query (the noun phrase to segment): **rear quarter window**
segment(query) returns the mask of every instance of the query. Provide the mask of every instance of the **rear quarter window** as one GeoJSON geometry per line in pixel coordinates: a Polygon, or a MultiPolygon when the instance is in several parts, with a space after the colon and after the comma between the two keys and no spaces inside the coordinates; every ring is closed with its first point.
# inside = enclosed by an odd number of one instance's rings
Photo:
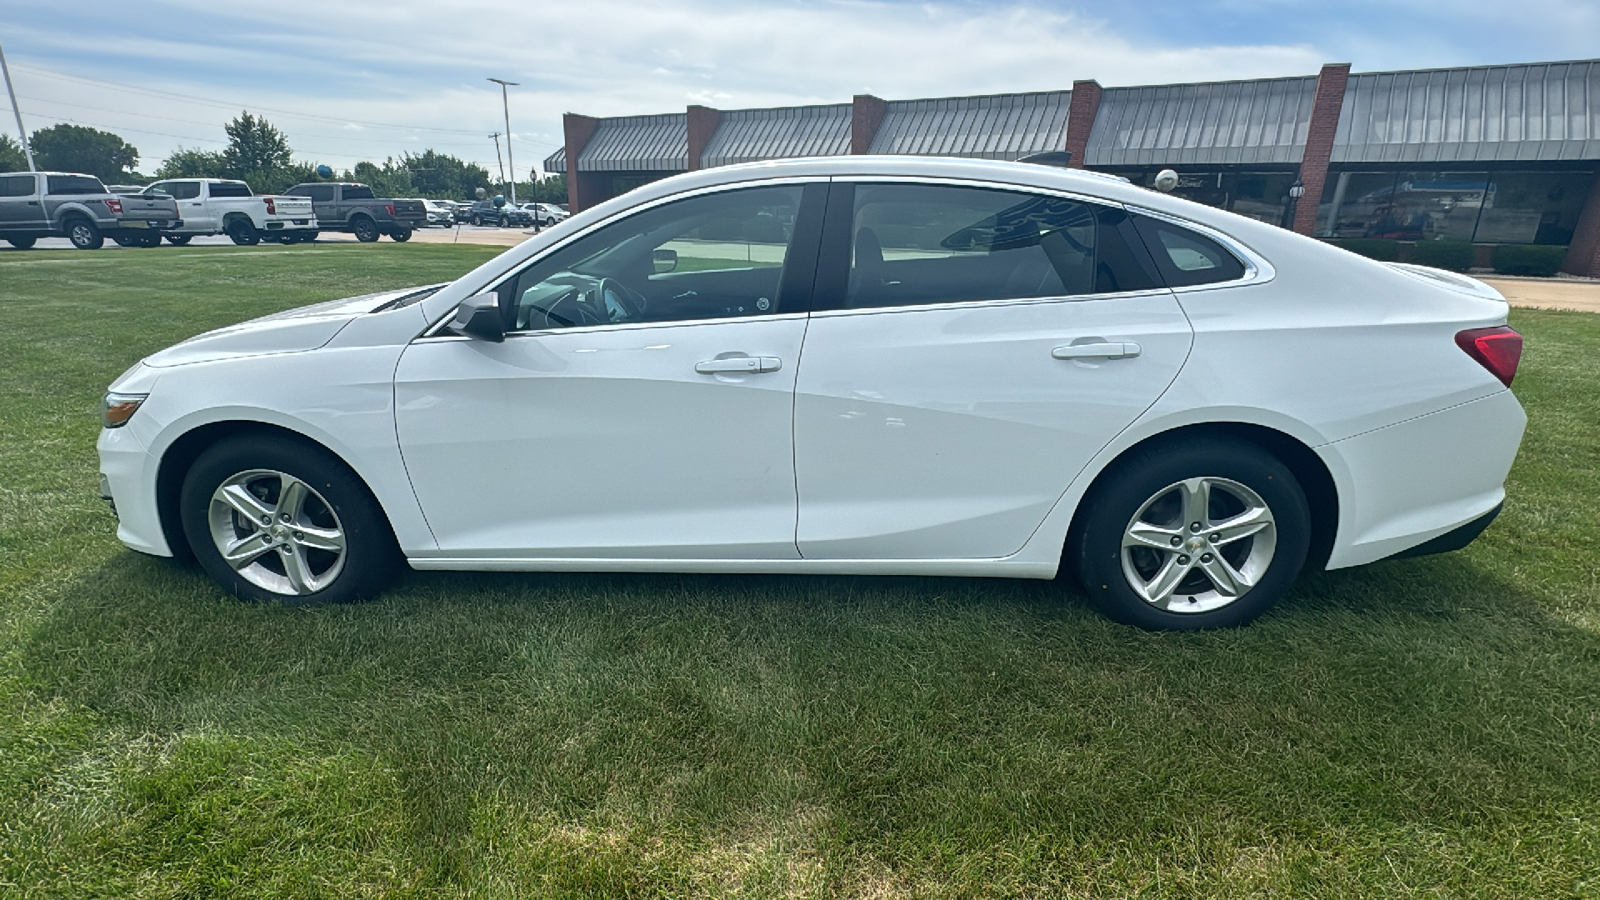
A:
{"type": "Polygon", "coordinates": [[[47,175],[48,188],[47,193],[54,195],[82,195],[103,194],[107,193],[102,183],[96,178],[88,176],[70,175],[47,175]]]}
{"type": "Polygon", "coordinates": [[[1184,287],[1228,282],[1244,278],[1245,264],[1215,240],[1186,228],[1145,216],[1134,217],[1137,230],[1169,287],[1184,287]]]}

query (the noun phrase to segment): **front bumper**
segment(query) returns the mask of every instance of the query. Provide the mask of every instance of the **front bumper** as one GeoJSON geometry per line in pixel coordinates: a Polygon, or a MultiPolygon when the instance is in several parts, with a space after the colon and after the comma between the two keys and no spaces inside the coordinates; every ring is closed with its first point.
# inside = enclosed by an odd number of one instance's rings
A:
{"type": "Polygon", "coordinates": [[[132,550],[163,557],[172,555],[161,526],[155,493],[154,460],[132,424],[120,428],[102,429],[97,443],[101,495],[111,506],[118,519],[117,538],[132,550]]]}

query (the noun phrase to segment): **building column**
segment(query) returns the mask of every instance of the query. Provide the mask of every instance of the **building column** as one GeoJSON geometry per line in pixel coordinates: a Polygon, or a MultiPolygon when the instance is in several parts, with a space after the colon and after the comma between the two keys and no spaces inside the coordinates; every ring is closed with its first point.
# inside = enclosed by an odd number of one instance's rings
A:
{"type": "Polygon", "coordinates": [[[1063,149],[1071,153],[1069,168],[1085,168],[1087,148],[1102,97],[1103,90],[1096,80],[1074,81],[1069,106],[1069,116],[1063,149]]]}
{"type": "Polygon", "coordinates": [[[1324,64],[1318,76],[1305,146],[1298,177],[1305,190],[1296,207],[1292,230],[1303,235],[1313,235],[1318,210],[1326,181],[1333,146],[1351,64],[1324,64]]]}
{"type": "Polygon", "coordinates": [[[687,109],[687,126],[688,146],[687,169],[691,171],[700,169],[702,165],[702,158],[720,122],[720,111],[700,105],[689,105],[687,109]]]}
{"type": "Polygon", "coordinates": [[[563,115],[563,123],[568,191],[568,204],[570,212],[574,214],[603,201],[605,188],[602,182],[603,178],[599,173],[579,173],[578,160],[582,151],[598,129],[599,119],[577,114],[568,113],[563,115]]]}
{"type": "Polygon", "coordinates": [[[852,103],[851,134],[851,155],[861,155],[869,153],[871,145],[887,113],[887,102],[873,95],[854,95],[852,103]]]}
{"type": "Polygon", "coordinates": [[[1564,260],[1562,271],[1573,275],[1600,277],[1600,172],[1594,178],[1584,206],[1580,212],[1571,242],[1564,260]]]}

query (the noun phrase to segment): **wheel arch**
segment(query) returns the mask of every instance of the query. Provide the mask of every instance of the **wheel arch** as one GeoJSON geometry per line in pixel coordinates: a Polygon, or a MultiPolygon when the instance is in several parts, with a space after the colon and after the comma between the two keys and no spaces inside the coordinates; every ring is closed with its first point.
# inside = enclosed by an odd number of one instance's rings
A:
{"type": "Polygon", "coordinates": [[[287,439],[325,452],[350,471],[372,496],[393,536],[396,532],[389,511],[359,471],[340,454],[326,444],[299,431],[266,422],[242,420],[224,420],[198,425],[172,441],[161,455],[156,475],[156,499],[158,516],[163,536],[174,556],[186,560],[192,558],[193,553],[184,534],[180,504],[183,481],[193,464],[205,450],[224,440],[244,436],[287,439]]]}
{"type": "Polygon", "coordinates": [[[1312,522],[1311,542],[1304,567],[1311,572],[1324,568],[1331,554],[1340,519],[1340,504],[1337,483],[1327,464],[1317,452],[1297,437],[1266,425],[1240,421],[1186,424],[1152,434],[1124,448],[1097,473],[1084,491],[1073,513],[1063,550],[1072,547],[1081,527],[1088,500],[1100,486],[1115,475],[1131,456],[1163,445],[1187,440],[1206,439],[1244,442],[1263,449],[1282,462],[1291,470],[1305,495],[1312,522]]]}

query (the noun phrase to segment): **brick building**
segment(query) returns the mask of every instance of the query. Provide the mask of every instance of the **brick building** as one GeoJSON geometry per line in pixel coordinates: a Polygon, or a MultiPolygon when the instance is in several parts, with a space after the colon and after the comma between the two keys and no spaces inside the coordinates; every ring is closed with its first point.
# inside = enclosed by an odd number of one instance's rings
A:
{"type": "Polygon", "coordinates": [[[1075,164],[1149,183],[1162,167],[1180,172],[1177,194],[1320,237],[1470,241],[1483,259],[1500,243],[1566,246],[1564,271],[1600,276],[1600,60],[1353,74],[1348,64],[1326,64],[1317,76],[1114,88],[1083,80],[1062,91],[894,101],[861,94],[847,104],[723,111],[695,105],[680,113],[603,118],[569,114],[564,119],[565,146],[544,161],[544,169],[568,174],[569,204],[575,212],[651,180],[692,169],[773,158],[872,153],[1011,159],[1038,152],[1069,149],[1075,164]],[[1297,179],[1306,190],[1298,204],[1288,198],[1297,179]]]}

